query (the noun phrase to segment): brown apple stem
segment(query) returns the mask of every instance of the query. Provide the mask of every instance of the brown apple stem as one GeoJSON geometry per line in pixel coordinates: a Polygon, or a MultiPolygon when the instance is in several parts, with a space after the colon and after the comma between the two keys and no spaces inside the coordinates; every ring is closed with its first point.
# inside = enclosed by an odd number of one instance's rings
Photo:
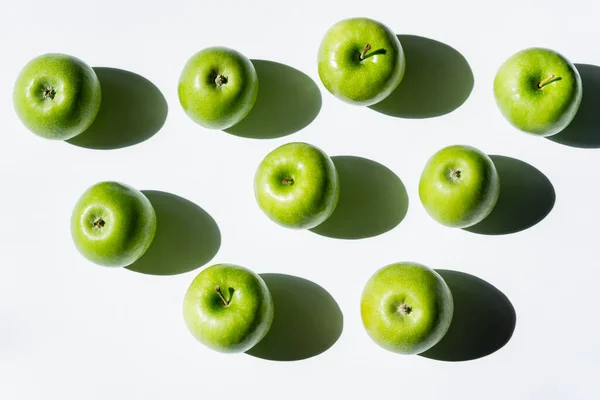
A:
{"type": "Polygon", "coordinates": [[[360,59],[361,61],[364,60],[365,57],[367,52],[372,49],[370,44],[366,44],[363,50],[360,55],[360,59]]]}
{"type": "Polygon", "coordinates": [[[103,219],[99,218],[93,224],[93,226],[97,228],[101,228],[104,227],[105,223],[105,221],[103,219]]]}
{"type": "Polygon", "coordinates": [[[550,75],[550,76],[543,80],[538,84],[538,88],[541,88],[548,84],[556,78],[554,74],[550,75]]]}
{"type": "Polygon", "coordinates": [[[229,305],[229,301],[226,300],[222,293],[219,285],[218,284],[215,288],[216,291],[220,298],[223,302],[225,306],[227,306],[229,305]]]}
{"type": "Polygon", "coordinates": [[[282,180],[282,184],[285,185],[292,185],[294,183],[294,179],[292,178],[285,178],[282,180]]]}
{"type": "Polygon", "coordinates": [[[227,83],[227,78],[221,74],[218,74],[215,79],[215,83],[217,87],[221,87],[223,85],[227,83]]]}

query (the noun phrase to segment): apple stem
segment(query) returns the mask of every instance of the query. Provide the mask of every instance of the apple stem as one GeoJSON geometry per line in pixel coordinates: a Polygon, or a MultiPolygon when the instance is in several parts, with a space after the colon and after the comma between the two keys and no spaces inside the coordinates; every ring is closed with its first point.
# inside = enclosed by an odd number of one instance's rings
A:
{"type": "Polygon", "coordinates": [[[282,180],[282,184],[285,185],[292,185],[294,183],[294,179],[292,178],[285,178],[282,180]]]}
{"type": "Polygon", "coordinates": [[[550,75],[550,76],[543,80],[538,84],[538,88],[542,88],[546,85],[550,83],[556,78],[554,74],[550,75]]]}
{"type": "Polygon", "coordinates": [[[226,300],[221,291],[221,289],[219,285],[218,284],[215,288],[216,291],[219,296],[223,302],[225,306],[227,306],[229,305],[229,301],[226,300]]]}
{"type": "Polygon", "coordinates": [[[221,74],[218,74],[215,79],[215,83],[217,87],[221,87],[223,85],[227,83],[227,78],[221,74]]]}
{"type": "Polygon", "coordinates": [[[99,218],[93,224],[93,226],[97,228],[101,228],[104,227],[105,223],[105,221],[103,219],[99,218]]]}
{"type": "Polygon", "coordinates": [[[361,61],[364,60],[365,57],[367,52],[372,49],[370,44],[366,44],[363,50],[360,55],[360,59],[361,61]]]}

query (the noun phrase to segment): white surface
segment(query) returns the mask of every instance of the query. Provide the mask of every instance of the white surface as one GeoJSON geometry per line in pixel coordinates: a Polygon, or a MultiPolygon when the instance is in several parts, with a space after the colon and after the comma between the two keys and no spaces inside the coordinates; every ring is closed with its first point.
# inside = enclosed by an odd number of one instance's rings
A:
{"type": "Polygon", "coordinates": [[[600,326],[597,316],[599,192],[599,150],[577,149],[518,133],[504,121],[494,105],[491,86],[495,71],[507,56],[529,46],[545,46],[560,51],[576,63],[600,64],[598,2],[508,0],[498,3],[471,1],[404,2],[369,0],[280,2],[275,0],[194,2],[36,0],[20,2],[1,0],[0,33],[2,51],[0,105],[0,173],[3,183],[0,212],[0,398],[8,400],[59,399],[171,399],[243,396],[248,399],[366,398],[473,399],[596,399],[600,326]],[[144,275],[125,270],[104,269],[88,263],[74,250],[69,233],[69,214],[80,193],[96,181],[120,180],[138,188],[168,191],[197,203],[217,221],[222,235],[221,249],[211,262],[236,262],[260,272],[278,272],[307,278],[331,292],[344,314],[344,331],[331,349],[311,359],[285,363],[259,359],[248,355],[221,355],[198,345],[186,330],[181,315],[182,296],[197,271],[166,277],[144,275]],[[500,289],[511,301],[518,315],[511,342],[497,352],[478,360],[454,363],[388,353],[371,342],[361,325],[358,306],[363,284],[378,267],[400,260],[415,260],[435,268],[460,270],[478,276],[500,289]],[[383,21],[399,33],[419,35],[444,42],[464,54],[474,73],[475,85],[467,103],[449,115],[423,120],[398,119],[339,102],[320,85],[316,69],[316,52],[323,34],[332,23],[350,16],[368,16],[383,21]],[[266,152],[288,141],[307,141],[334,155],[353,155],[373,159],[394,171],[403,180],[411,200],[403,223],[384,235],[357,241],[345,241],[279,228],[263,215],[253,200],[252,185],[254,169],[266,152]],[[169,114],[162,131],[137,146],[108,151],[96,151],[39,139],[23,127],[12,110],[12,85],[21,67],[31,58],[46,51],[76,54],[91,65],[122,68],[144,76],[160,88],[169,103],[169,114]],[[177,78],[188,57],[203,47],[219,44],[235,48],[249,57],[267,59],[293,66],[311,76],[322,90],[323,105],[315,122],[293,135],[271,140],[252,140],[200,128],[185,116],[177,101],[177,78]],[[458,143],[470,144],[486,152],[518,158],[535,166],[551,180],[556,192],[556,203],[550,215],[531,229],[505,236],[485,236],[443,227],[429,218],[418,201],[417,184],[424,161],[440,147],[458,143]]]}

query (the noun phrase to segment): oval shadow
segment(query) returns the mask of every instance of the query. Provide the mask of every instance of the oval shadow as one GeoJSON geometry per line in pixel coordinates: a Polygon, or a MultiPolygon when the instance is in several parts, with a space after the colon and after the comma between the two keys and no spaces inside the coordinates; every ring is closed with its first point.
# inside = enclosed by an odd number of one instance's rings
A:
{"type": "Polygon", "coordinates": [[[403,220],[407,213],[409,199],[404,185],[396,174],[386,167],[372,160],[353,156],[334,156],[332,159],[338,172],[340,183],[340,196],[338,204],[332,216],[319,226],[315,227],[310,231],[323,236],[342,239],[358,239],[376,236],[394,228],[403,220]]]}
{"type": "Polygon", "coordinates": [[[545,218],[554,207],[556,196],[554,188],[549,179],[541,172],[530,164],[514,158],[496,155],[490,155],[498,171],[500,182],[500,192],[496,206],[487,218],[475,225],[464,229],[470,232],[488,235],[498,235],[514,233],[530,228],[545,218]]]}
{"type": "Polygon", "coordinates": [[[564,130],[553,136],[547,137],[547,139],[566,146],[582,148],[600,148],[600,113],[598,109],[598,104],[600,104],[600,67],[595,65],[583,64],[575,64],[575,65],[581,76],[583,91],[583,97],[578,111],[572,122],[564,130]]]}
{"type": "Polygon", "coordinates": [[[455,49],[443,43],[423,37],[411,35],[397,35],[405,52],[406,68],[404,77],[395,91],[382,101],[369,107],[375,111],[394,117],[415,119],[436,117],[452,112],[463,104],[469,96],[474,86],[474,79],[472,71],[465,57],[455,49]]]}
{"type": "Polygon", "coordinates": [[[441,341],[430,349],[420,354],[421,356],[442,361],[466,361],[484,357],[493,353],[503,347],[511,338],[516,325],[516,311],[508,298],[499,290],[487,282],[475,276],[463,272],[448,270],[436,270],[447,283],[452,293],[454,301],[454,315],[448,331],[441,341]]]}
{"type": "Polygon", "coordinates": [[[265,60],[251,60],[256,70],[259,81],[259,90],[256,102],[249,114],[241,121],[234,126],[224,131],[240,137],[259,139],[266,139],[282,137],[297,132],[311,123],[317,116],[321,108],[322,99],[319,88],[311,78],[302,72],[284,64],[265,60]]]}
{"type": "Polygon", "coordinates": [[[157,229],[155,237],[146,253],[139,260],[125,268],[136,272],[153,275],[173,275],[192,271],[207,264],[218,252],[221,242],[221,235],[218,226],[213,218],[199,206],[188,200],[170,193],[150,190],[143,190],[144,195],[151,201],[157,216],[157,229]]]}
{"type": "Polygon", "coordinates": [[[322,353],[334,345],[341,335],[343,328],[343,315],[334,298],[324,289],[315,283],[305,279],[289,275],[271,273],[259,274],[264,280],[273,296],[275,312],[273,324],[264,339],[246,353],[258,358],[278,361],[295,361],[309,358],[322,353]]]}
{"type": "Polygon", "coordinates": [[[147,140],[159,131],[165,122],[168,112],[168,105],[161,91],[151,82],[145,78],[132,72],[114,68],[93,67],[101,84],[102,98],[99,113],[90,127],[83,133],[67,141],[69,143],[76,146],[92,149],[116,149],[131,146],[147,140]]]}

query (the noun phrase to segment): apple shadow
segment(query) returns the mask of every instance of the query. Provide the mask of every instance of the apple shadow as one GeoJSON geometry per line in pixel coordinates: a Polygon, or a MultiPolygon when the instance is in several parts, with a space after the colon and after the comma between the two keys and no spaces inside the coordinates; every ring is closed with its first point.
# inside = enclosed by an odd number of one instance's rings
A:
{"type": "Polygon", "coordinates": [[[600,148],[600,113],[598,110],[598,104],[600,104],[600,67],[595,65],[583,64],[574,64],[579,72],[582,80],[583,90],[583,97],[578,111],[572,122],[564,130],[553,136],[547,137],[547,139],[557,143],[572,147],[583,148],[600,148]]]}
{"type": "Polygon", "coordinates": [[[463,55],[453,48],[443,43],[428,38],[411,35],[397,35],[405,54],[406,66],[404,78],[394,92],[377,104],[370,106],[372,110],[394,117],[416,119],[437,117],[451,112],[458,108],[467,100],[474,86],[474,77],[468,62],[463,55]]]}
{"type": "Polygon", "coordinates": [[[332,159],[338,172],[340,183],[340,196],[337,207],[331,217],[310,231],[323,236],[341,239],[358,239],[376,236],[386,232],[394,228],[403,220],[407,213],[409,201],[405,186],[397,175],[386,167],[372,160],[353,156],[334,156],[332,159]]]}
{"type": "Polygon", "coordinates": [[[452,321],[447,333],[435,346],[420,354],[420,356],[441,361],[469,361],[487,356],[502,348],[512,337],[516,324],[516,311],[508,298],[499,290],[489,283],[475,276],[463,272],[448,270],[436,270],[447,283],[452,293],[454,301],[454,312],[452,321]]]}
{"type": "Polygon", "coordinates": [[[83,133],[66,142],[79,147],[102,150],[115,149],[131,146],[147,140],[159,131],[166,120],[168,112],[168,105],[161,91],[151,82],[145,78],[132,72],[114,68],[93,67],[101,83],[102,98],[99,113],[90,127],[83,133]]]}
{"type": "Polygon", "coordinates": [[[530,228],[544,219],[554,207],[556,196],[553,185],[545,175],[533,166],[520,160],[508,157],[496,155],[490,155],[498,171],[500,183],[500,192],[496,206],[487,218],[475,225],[464,229],[470,232],[488,235],[499,235],[515,233],[530,228]]]}
{"type": "Polygon", "coordinates": [[[259,90],[256,102],[248,115],[241,121],[232,127],[225,130],[225,132],[241,137],[259,139],[268,139],[282,137],[295,133],[310,124],[317,116],[321,108],[322,100],[319,88],[311,78],[302,72],[284,64],[266,60],[259,60],[253,59],[252,62],[256,70],[259,81],[259,90]]]}
{"type": "Polygon", "coordinates": [[[306,359],[320,354],[332,347],[341,335],[343,328],[343,315],[336,301],[325,289],[313,282],[296,276],[272,273],[260,274],[267,285],[273,297],[275,314],[272,326],[264,339],[246,353],[250,355],[259,358],[277,361],[294,361],[306,359]]]}
{"type": "Polygon", "coordinates": [[[132,271],[152,275],[172,275],[184,273],[194,270],[203,266],[213,258],[219,250],[221,242],[221,235],[218,226],[213,218],[205,211],[197,205],[188,200],[170,193],[150,190],[143,190],[144,195],[151,201],[157,216],[157,229],[155,237],[146,253],[138,260],[126,268],[132,271]]]}

